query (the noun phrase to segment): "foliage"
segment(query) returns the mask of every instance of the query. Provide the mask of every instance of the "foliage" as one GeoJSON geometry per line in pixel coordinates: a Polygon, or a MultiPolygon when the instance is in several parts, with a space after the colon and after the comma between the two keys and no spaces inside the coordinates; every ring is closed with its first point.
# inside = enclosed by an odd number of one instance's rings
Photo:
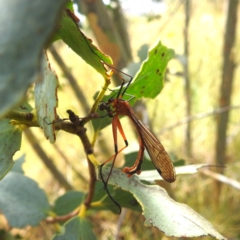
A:
{"type": "MultiPolygon", "coordinates": [[[[56,110],[58,103],[57,98],[58,80],[57,76],[53,70],[44,49],[52,40],[61,39],[82,58],[102,75],[107,85],[111,75],[105,68],[111,69],[111,59],[95,47],[92,43],[78,28],[75,17],[69,8],[61,9],[65,1],[61,1],[57,4],[48,5],[24,2],[20,8],[16,3],[2,4],[3,0],[0,5],[2,11],[9,9],[19,9],[15,12],[11,12],[10,16],[16,16],[13,23],[9,19],[5,19],[9,24],[9,34],[4,41],[0,42],[0,48],[11,49],[11,54],[6,57],[7,51],[0,58],[0,71],[4,73],[1,80],[0,97],[0,111],[2,118],[0,122],[0,151],[1,155],[0,162],[0,209],[7,219],[10,227],[21,228],[28,226],[37,226],[43,220],[50,224],[55,222],[56,234],[52,239],[96,239],[86,213],[88,207],[84,202],[86,193],[78,191],[70,191],[56,199],[52,208],[44,191],[31,179],[25,176],[21,166],[23,159],[19,160],[13,165],[13,154],[20,149],[22,132],[27,128],[34,127],[42,128],[46,138],[53,144],[56,139],[57,130],[61,129],[81,137],[79,133],[75,131],[76,123],[59,121],[59,117],[56,110]],[[29,85],[35,83],[34,91],[35,109],[27,103],[26,93],[29,89],[29,85]],[[28,13],[25,12],[24,3],[33,10],[28,13]],[[33,22],[38,24],[26,28],[27,21],[33,22]],[[25,41],[34,35],[33,44],[25,41]],[[20,21],[26,14],[29,18],[24,22],[20,21]],[[40,28],[45,33],[36,34],[40,28]],[[61,19],[56,18],[61,12],[61,19]],[[24,44],[22,48],[18,48],[20,44],[24,44]],[[45,17],[46,12],[52,13],[45,17]],[[38,19],[44,17],[44,22],[38,19]],[[14,37],[19,33],[19,38],[14,37]]],[[[114,169],[108,183],[114,185],[109,187],[110,196],[118,196],[117,201],[124,207],[137,211],[143,211],[146,218],[146,225],[156,227],[168,236],[187,237],[209,235],[219,239],[225,239],[219,233],[215,231],[211,224],[190,208],[171,199],[163,189],[156,185],[143,184],[136,175],[129,178],[124,173],[114,169]]],[[[154,98],[160,93],[163,87],[163,76],[169,60],[174,56],[174,52],[158,42],[150,51],[148,58],[144,63],[128,89],[127,93],[135,96],[135,100],[143,97],[154,98]]],[[[89,207],[95,211],[104,210],[110,210],[117,213],[116,206],[107,196],[106,191],[100,191],[102,184],[98,181],[94,190],[93,201],[89,207]]],[[[91,114],[83,120],[89,121],[94,118],[98,103],[110,97],[102,98],[107,89],[103,89],[99,94],[91,110],[91,114]]],[[[88,158],[97,168],[99,164],[95,159],[93,154],[86,151],[88,158]]],[[[106,126],[100,123],[106,120],[102,117],[95,126],[95,130],[99,130],[106,126]]],[[[83,122],[79,121],[76,129],[81,130],[83,122]]],[[[109,169],[105,167],[103,173],[106,178],[109,169]]]]}

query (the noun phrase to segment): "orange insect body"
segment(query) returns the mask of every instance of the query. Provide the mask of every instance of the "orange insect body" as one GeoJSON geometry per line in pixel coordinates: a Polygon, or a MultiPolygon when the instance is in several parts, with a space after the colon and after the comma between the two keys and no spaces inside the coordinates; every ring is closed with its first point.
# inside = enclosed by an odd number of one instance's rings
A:
{"type": "Polygon", "coordinates": [[[139,150],[137,158],[133,166],[131,167],[125,167],[122,171],[130,176],[135,173],[140,174],[141,172],[141,165],[143,161],[143,157],[145,148],[146,148],[155,167],[164,180],[168,182],[174,182],[176,178],[175,170],[171,160],[169,156],[160,142],[157,138],[140,120],[134,112],[129,103],[129,102],[120,98],[111,99],[105,104],[109,107],[105,108],[108,112],[109,116],[113,117],[112,122],[113,134],[115,146],[115,154],[114,161],[118,152],[117,141],[117,129],[118,129],[124,140],[127,147],[128,144],[118,116],[128,116],[131,120],[135,127],[138,133],[139,137],[139,150]]]}

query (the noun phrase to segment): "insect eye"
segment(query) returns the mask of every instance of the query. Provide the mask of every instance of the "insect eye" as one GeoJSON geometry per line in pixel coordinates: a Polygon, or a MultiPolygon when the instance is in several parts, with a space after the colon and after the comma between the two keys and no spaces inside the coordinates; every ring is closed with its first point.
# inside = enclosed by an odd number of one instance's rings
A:
{"type": "Polygon", "coordinates": [[[108,108],[107,104],[104,102],[102,102],[98,105],[98,109],[101,111],[107,110],[108,108]]]}

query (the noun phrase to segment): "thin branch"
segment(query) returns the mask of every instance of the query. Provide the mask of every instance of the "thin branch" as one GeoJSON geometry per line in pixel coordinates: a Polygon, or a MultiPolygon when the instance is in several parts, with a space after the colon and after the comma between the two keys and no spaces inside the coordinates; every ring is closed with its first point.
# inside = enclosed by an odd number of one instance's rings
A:
{"type": "Polygon", "coordinates": [[[85,205],[87,209],[89,208],[93,198],[94,194],[95,187],[97,178],[96,175],[95,167],[92,162],[91,162],[88,157],[87,161],[88,159],[89,175],[90,175],[89,190],[86,198],[84,202],[84,206],[85,205]]]}
{"type": "Polygon", "coordinates": [[[50,217],[46,218],[45,221],[45,222],[49,224],[53,224],[61,222],[64,222],[72,218],[78,214],[79,212],[79,210],[75,210],[77,211],[74,211],[68,214],[62,216],[50,217]]]}
{"type": "Polygon", "coordinates": [[[79,118],[73,111],[69,110],[68,109],[69,118],[75,127],[75,133],[80,139],[84,148],[85,152],[87,156],[88,163],[89,169],[90,178],[89,189],[88,194],[84,202],[84,206],[85,204],[86,208],[89,208],[93,198],[94,194],[95,186],[97,178],[96,175],[94,163],[95,165],[96,163],[91,162],[91,157],[89,156],[93,155],[93,149],[88,137],[86,133],[86,129],[83,126],[84,122],[79,119],[79,118]]]}
{"type": "MultiPolygon", "coordinates": [[[[190,12],[190,4],[191,6],[190,0],[185,0],[185,18],[184,37],[184,52],[185,60],[186,60],[183,65],[184,73],[183,82],[184,80],[184,86],[186,105],[186,116],[189,117],[191,116],[191,99],[191,83],[189,77],[189,32],[190,12]]],[[[188,157],[191,157],[192,153],[192,149],[191,132],[191,122],[186,123],[185,136],[185,151],[188,157]]]]}
{"type": "Polygon", "coordinates": [[[220,182],[225,183],[225,184],[237,189],[238,190],[240,190],[240,182],[237,181],[227,177],[221,174],[205,169],[206,170],[199,170],[200,173],[210,177],[220,182]]]}
{"type": "Polygon", "coordinates": [[[173,18],[175,14],[176,14],[180,7],[184,2],[186,0],[179,0],[179,1],[174,7],[172,11],[170,12],[168,17],[166,21],[162,24],[161,28],[157,31],[155,32],[157,32],[157,36],[154,37],[154,39],[157,39],[159,35],[159,33],[163,31],[163,30],[169,23],[173,18]]]}
{"type": "Polygon", "coordinates": [[[197,120],[211,116],[223,113],[224,112],[232,110],[240,109],[240,105],[235,105],[237,106],[227,106],[220,108],[215,109],[211,111],[204,113],[200,113],[190,117],[185,118],[169,126],[162,129],[158,134],[162,134],[175,128],[185,124],[191,121],[197,120]]]}
{"type": "Polygon", "coordinates": [[[126,219],[127,209],[124,208],[121,213],[118,219],[117,225],[116,228],[116,232],[114,238],[115,239],[117,240],[120,239],[120,231],[122,227],[124,220],[126,219]]]}

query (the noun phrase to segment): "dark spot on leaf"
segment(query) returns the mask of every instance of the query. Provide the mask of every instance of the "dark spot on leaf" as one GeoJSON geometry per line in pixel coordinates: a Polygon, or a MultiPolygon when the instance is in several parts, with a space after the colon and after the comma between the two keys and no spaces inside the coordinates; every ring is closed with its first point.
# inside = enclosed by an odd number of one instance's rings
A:
{"type": "Polygon", "coordinates": [[[157,75],[159,73],[159,69],[157,69],[156,71],[157,75]]]}
{"type": "Polygon", "coordinates": [[[139,204],[136,199],[131,199],[129,202],[130,205],[133,206],[138,206],[139,204]]]}
{"type": "Polygon", "coordinates": [[[162,57],[166,56],[165,55],[165,53],[162,53],[162,57]]]}
{"type": "Polygon", "coordinates": [[[146,88],[144,87],[146,86],[142,86],[142,89],[146,88]]]}
{"type": "Polygon", "coordinates": [[[144,91],[141,91],[140,94],[143,95],[144,91]]]}
{"type": "Polygon", "coordinates": [[[157,49],[155,49],[154,54],[158,53],[157,52],[157,49]]]}

